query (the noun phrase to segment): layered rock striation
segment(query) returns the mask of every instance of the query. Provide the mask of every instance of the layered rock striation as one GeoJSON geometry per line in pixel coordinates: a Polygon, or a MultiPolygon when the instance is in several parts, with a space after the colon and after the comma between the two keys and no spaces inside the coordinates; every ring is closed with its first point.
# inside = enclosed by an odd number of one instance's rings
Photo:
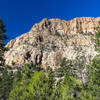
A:
{"type": "Polygon", "coordinates": [[[62,59],[65,57],[69,59],[74,59],[79,56],[84,56],[86,59],[86,64],[89,64],[90,62],[97,53],[95,50],[94,46],[95,44],[94,38],[96,33],[96,27],[98,26],[98,22],[100,19],[100,17],[96,18],[86,17],[82,17],[80,18],[75,18],[71,20],[67,21],[58,19],[44,19],[39,23],[35,24],[31,29],[30,31],[20,36],[15,39],[10,41],[6,46],[9,50],[4,54],[6,64],[10,66],[18,65],[22,65],[26,63],[32,63],[33,65],[40,66],[44,68],[45,68],[48,66],[49,66],[54,69],[60,64],[62,59]]]}

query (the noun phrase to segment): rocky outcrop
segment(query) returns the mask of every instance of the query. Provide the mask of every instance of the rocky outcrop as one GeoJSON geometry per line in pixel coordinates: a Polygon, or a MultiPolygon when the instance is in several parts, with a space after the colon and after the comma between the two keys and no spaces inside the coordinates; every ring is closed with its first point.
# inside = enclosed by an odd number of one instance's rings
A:
{"type": "Polygon", "coordinates": [[[22,35],[13,40],[12,40],[5,46],[9,49],[5,54],[5,60],[6,64],[11,66],[16,65],[22,65],[26,63],[31,63],[34,65],[40,66],[44,68],[45,68],[48,66],[49,66],[54,69],[60,64],[61,60],[65,57],[69,59],[74,59],[78,56],[85,56],[86,58],[86,63],[89,64],[90,60],[95,56],[97,52],[95,51],[94,44],[94,39],[96,31],[96,27],[98,26],[98,22],[100,19],[100,17],[96,18],[86,17],[82,17],[80,18],[75,18],[69,21],[62,20],[58,19],[44,19],[39,23],[35,24],[29,32],[22,35]]]}

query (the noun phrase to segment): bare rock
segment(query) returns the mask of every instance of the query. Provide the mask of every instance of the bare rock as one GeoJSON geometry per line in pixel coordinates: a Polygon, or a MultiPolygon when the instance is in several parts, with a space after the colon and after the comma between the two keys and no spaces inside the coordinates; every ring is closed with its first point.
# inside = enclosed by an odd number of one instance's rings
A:
{"type": "Polygon", "coordinates": [[[85,56],[86,58],[86,63],[90,63],[90,62],[97,53],[95,50],[94,45],[95,44],[94,39],[96,31],[96,27],[98,26],[98,22],[100,19],[100,17],[96,18],[86,17],[82,17],[80,18],[75,18],[69,21],[62,20],[58,19],[44,19],[39,23],[35,24],[29,32],[22,35],[13,40],[12,40],[5,46],[9,49],[5,54],[5,60],[6,64],[13,67],[13,65],[22,65],[26,63],[31,63],[34,65],[38,65],[44,68],[45,68],[48,66],[49,66],[54,69],[60,64],[62,59],[65,57],[69,59],[74,59],[78,56],[85,56]]]}

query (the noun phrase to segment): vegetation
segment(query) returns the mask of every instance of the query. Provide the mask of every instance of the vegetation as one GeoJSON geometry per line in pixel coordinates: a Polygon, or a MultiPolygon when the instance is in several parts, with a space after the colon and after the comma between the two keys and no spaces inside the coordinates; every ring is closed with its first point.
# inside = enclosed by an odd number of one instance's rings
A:
{"type": "Polygon", "coordinates": [[[63,81],[59,84],[56,90],[55,100],[73,100],[77,99],[78,100],[78,99],[80,95],[80,93],[82,86],[81,82],[75,78],[71,76],[67,73],[64,77],[63,81]]]}
{"type": "Polygon", "coordinates": [[[7,66],[5,66],[5,62],[3,58],[3,55],[6,49],[5,48],[5,41],[7,38],[5,32],[6,32],[5,27],[5,25],[4,25],[2,20],[0,18],[0,100],[2,99],[3,100],[7,100],[8,97],[11,89],[12,89],[13,75],[13,74],[10,70],[9,72],[7,66]]]}
{"type": "Polygon", "coordinates": [[[21,72],[19,70],[16,74],[16,76],[13,83],[13,87],[10,93],[9,98],[8,100],[50,100],[51,96],[52,98],[53,89],[52,87],[54,82],[52,82],[52,78],[51,75],[49,75],[51,74],[47,75],[51,77],[47,77],[44,72],[45,71],[39,71],[33,72],[31,68],[30,70],[30,68],[26,66],[26,67],[23,68],[21,72]]]}
{"type": "Polygon", "coordinates": [[[71,72],[69,73],[72,74],[74,73],[71,73],[72,70],[74,66],[73,67],[73,63],[72,60],[69,60],[65,58],[64,57],[60,65],[60,66],[57,70],[57,77],[63,77],[67,72],[71,72]]]}
{"type": "Polygon", "coordinates": [[[3,71],[2,75],[0,77],[0,100],[3,99],[3,100],[7,100],[7,99],[12,88],[13,77],[13,73],[12,72],[8,72],[7,68],[6,67],[3,71]]]}
{"type": "Polygon", "coordinates": [[[100,53],[100,21],[99,23],[99,27],[98,25],[97,30],[95,38],[95,47],[96,51],[99,51],[100,53]]]}
{"type": "Polygon", "coordinates": [[[0,65],[4,65],[4,61],[3,57],[2,57],[5,50],[4,43],[7,38],[5,32],[6,32],[5,28],[5,24],[4,26],[2,19],[0,19],[0,65]]]}
{"type": "Polygon", "coordinates": [[[93,59],[90,71],[90,78],[89,89],[91,93],[94,98],[94,100],[99,100],[100,98],[100,56],[97,56],[93,59]]]}
{"type": "MultiPolygon", "coordinates": [[[[32,65],[27,64],[22,68],[18,67],[18,70],[16,67],[16,71],[13,70],[8,68],[5,64],[3,57],[4,51],[5,51],[4,42],[7,37],[6,38],[5,31],[5,24],[4,26],[2,20],[0,20],[0,100],[99,100],[100,98],[100,55],[97,55],[92,61],[90,66],[85,64],[86,60],[84,56],[80,57],[78,57],[74,60],[69,60],[65,58],[61,61],[61,63],[59,67],[56,71],[54,71],[49,67],[45,70],[41,69],[40,67],[36,67],[32,65]],[[88,78],[88,82],[84,82],[82,78],[83,77],[83,73],[85,73],[88,78]],[[83,68],[87,70],[87,72],[83,72],[83,68]],[[80,78],[81,76],[81,80],[80,78]]],[[[96,35],[95,42],[96,43],[95,46],[99,53],[100,43],[100,27],[97,28],[98,31],[96,35]]]]}

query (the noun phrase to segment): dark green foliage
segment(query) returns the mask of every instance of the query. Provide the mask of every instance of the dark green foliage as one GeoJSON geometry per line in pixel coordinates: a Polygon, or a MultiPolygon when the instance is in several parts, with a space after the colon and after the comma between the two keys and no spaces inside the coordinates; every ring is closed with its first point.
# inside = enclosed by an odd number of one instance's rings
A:
{"type": "Polygon", "coordinates": [[[99,27],[98,25],[97,30],[95,38],[95,49],[98,51],[100,51],[100,21],[99,23],[99,27]]]}
{"type": "Polygon", "coordinates": [[[4,25],[2,20],[0,18],[0,47],[1,47],[5,40],[6,39],[7,39],[5,32],[6,32],[5,27],[5,25],[4,25]]]}
{"type": "Polygon", "coordinates": [[[93,84],[97,84],[100,85],[100,56],[98,56],[94,58],[92,62],[91,69],[90,70],[91,80],[93,84]]]}
{"type": "MultiPolygon", "coordinates": [[[[100,55],[98,55],[92,60],[91,64],[92,63],[90,67],[89,74],[89,78],[88,76],[89,82],[87,85],[87,88],[84,88],[84,86],[81,92],[81,100],[100,100],[100,55]]],[[[95,39],[95,48],[98,52],[99,54],[100,50],[100,23],[99,21],[99,26],[97,27],[97,31],[95,39]]]]}
{"type": "Polygon", "coordinates": [[[98,56],[93,59],[90,71],[90,78],[89,89],[91,93],[94,98],[94,100],[99,100],[100,98],[100,56],[98,56]]]}
{"type": "Polygon", "coordinates": [[[26,100],[23,95],[25,95],[26,97],[27,85],[29,84],[31,75],[32,75],[32,70],[30,66],[29,65],[25,65],[23,69],[21,70],[22,69],[18,69],[18,71],[16,73],[13,83],[12,89],[9,96],[9,100],[26,100]]]}
{"type": "Polygon", "coordinates": [[[0,99],[5,100],[8,98],[10,90],[11,90],[13,77],[12,76],[12,72],[9,72],[5,65],[5,62],[3,58],[3,55],[5,51],[6,50],[4,46],[5,46],[4,43],[7,38],[5,33],[6,29],[5,31],[5,25],[4,25],[2,20],[0,18],[0,99]]]}
{"type": "MultiPolygon", "coordinates": [[[[47,70],[45,70],[41,69],[40,66],[33,67],[33,65],[28,65],[30,64],[25,65],[24,68],[18,68],[14,75],[7,70],[5,69],[1,75],[0,80],[0,99],[5,100],[100,100],[100,54],[93,59],[91,66],[85,64],[86,62],[86,60],[84,56],[78,57],[77,56],[75,60],[69,60],[65,58],[62,61],[59,68],[57,70],[53,71],[49,66],[47,70]],[[83,74],[85,74],[88,78],[88,82],[83,83],[83,74]],[[86,72],[84,70],[85,68],[86,72]],[[81,81],[78,80],[80,79],[81,81]],[[13,79],[14,77],[14,81],[13,79]]],[[[96,35],[96,40],[95,38],[96,45],[95,45],[97,50],[99,50],[100,46],[100,27],[97,28],[98,31],[96,35]]],[[[4,27],[2,23],[1,31],[2,30],[0,34],[4,33],[3,29],[4,27]]],[[[2,34],[1,38],[2,36],[1,40],[6,38],[6,36],[5,35],[4,38],[2,34]]],[[[2,43],[0,42],[2,44],[3,44],[3,40],[2,43]]]]}
{"type": "Polygon", "coordinates": [[[3,71],[2,76],[0,78],[0,99],[4,100],[8,100],[7,99],[12,88],[13,76],[13,72],[12,72],[9,71],[9,73],[7,68],[6,67],[3,71]]]}
{"type": "Polygon", "coordinates": [[[64,57],[60,65],[60,66],[57,70],[57,77],[63,77],[65,73],[66,74],[68,72],[70,72],[70,74],[72,74],[71,71],[72,71],[73,67],[72,60],[69,60],[65,58],[64,57]]]}
{"type": "Polygon", "coordinates": [[[54,94],[56,88],[55,84],[56,85],[55,72],[49,67],[47,70],[47,74],[49,87],[49,90],[51,94],[52,95],[48,96],[49,100],[54,100],[55,97],[54,94]]]}
{"type": "Polygon", "coordinates": [[[29,66],[27,66],[23,68],[22,71],[18,71],[15,78],[13,83],[13,87],[11,91],[9,96],[9,100],[50,100],[52,97],[54,85],[53,76],[52,70],[49,70],[48,73],[47,77],[43,71],[39,71],[33,72],[35,71],[31,68],[33,67],[29,68],[29,66]]]}
{"type": "Polygon", "coordinates": [[[80,98],[80,93],[82,86],[81,82],[75,78],[71,76],[69,76],[71,75],[67,73],[66,75],[65,73],[64,80],[58,85],[55,95],[55,100],[78,100],[79,96],[80,98]]]}
{"type": "MultiPolygon", "coordinates": [[[[25,66],[22,70],[18,70],[15,78],[13,83],[13,87],[11,91],[9,96],[9,100],[100,100],[98,99],[99,95],[99,85],[97,85],[99,81],[97,79],[99,76],[100,75],[96,73],[98,72],[99,74],[99,65],[100,59],[96,59],[95,61],[94,59],[91,67],[90,76],[90,83],[85,88],[84,86],[82,82],[81,82],[75,77],[71,74],[69,74],[73,71],[66,71],[64,77],[64,79],[61,79],[61,80],[56,86],[55,81],[55,72],[50,69],[50,68],[45,71],[47,72],[41,71],[34,71],[34,68],[32,66],[28,65],[25,66]],[[97,71],[95,72],[94,68],[97,68],[97,71]],[[96,67],[93,67],[94,66],[96,67]],[[96,81],[93,81],[94,80],[96,81]]],[[[66,61],[61,65],[65,66],[65,64],[64,64],[66,61]]]]}
{"type": "Polygon", "coordinates": [[[47,77],[48,75],[50,89],[53,90],[55,87],[55,80],[56,82],[54,72],[50,67],[49,70],[47,72],[47,77]]]}
{"type": "Polygon", "coordinates": [[[2,20],[0,18],[0,65],[3,65],[4,63],[4,59],[2,57],[5,50],[4,45],[5,39],[7,39],[5,32],[6,30],[5,29],[5,25],[4,25],[2,20]]]}
{"type": "Polygon", "coordinates": [[[92,95],[88,88],[88,84],[87,80],[85,84],[84,81],[81,79],[81,83],[78,79],[79,79],[82,78],[84,73],[88,78],[89,74],[89,65],[87,65],[85,64],[86,60],[84,56],[80,56],[82,57],[76,57],[76,59],[74,60],[69,60],[65,58],[63,60],[60,65],[60,68],[58,68],[57,73],[57,77],[63,78],[64,74],[66,77],[65,76],[63,81],[63,79],[60,79],[57,83],[57,90],[55,94],[56,94],[56,99],[54,100],[68,100],[66,99],[71,100],[91,100],[92,96],[92,95]],[[61,90],[61,86],[63,86],[62,91],[59,92],[58,89],[59,91],[59,85],[61,90]],[[66,81],[66,85],[64,84],[63,83],[65,79],[66,81]],[[84,69],[85,69],[87,70],[83,72],[84,69]],[[90,94],[85,94],[88,92],[90,94]],[[79,83],[79,84],[77,83],[78,81],[79,83]],[[69,92],[70,89],[71,92],[69,92]],[[79,85],[80,84],[82,85],[79,85]],[[67,92],[68,91],[68,94],[67,92]],[[63,96],[64,95],[66,96],[63,96]]]}
{"type": "Polygon", "coordinates": [[[29,93],[28,100],[50,100],[52,94],[52,90],[50,85],[49,80],[44,73],[45,72],[40,71],[42,72],[36,72],[32,75],[30,85],[29,83],[28,89],[29,93]]]}
{"type": "Polygon", "coordinates": [[[71,60],[64,58],[61,63],[59,69],[58,67],[56,74],[57,72],[57,77],[62,77],[67,73],[68,73],[72,76],[74,76],[74,77],[82,80],[82,76],[83,74],[87,74],[88,77],[89,73],[88,71],[89,71],[88,67],[89,69],[89,65],[85,64],[86,60],[84,56],[80,56],[82,57],[76,57],[76,59],[75,60],[71,60]],[[88,69],[87,70],[83,72],[84,69],[88,69]]]}
{"type": "MultiPolygon", "coordinates": [[[[90,67],[90,74],[89,78],[90,80],[88,86],[88,93],[91,95],[88,97],[92,98],[87,100],[100,100],[100,55],[98,55],[92,60],[91,64],[92,63],[90,67]]],[[[95,48],[98,52],[99,54],[100,50],[100,21],[99,23],[99,27],[98,25],[97,30],[95,38],[95,48]]],[[[87,96],[86,93],[83,92],[83,95],[84,93],[86,97],[87,96]]]]}
{"type": "Polygon", "coordinates": [[[80,99],[78,100],[97,100],[95,99],[94,98],[89,90],[85,90],[83,87],[82,90],[80,94],[80,99]]]}

